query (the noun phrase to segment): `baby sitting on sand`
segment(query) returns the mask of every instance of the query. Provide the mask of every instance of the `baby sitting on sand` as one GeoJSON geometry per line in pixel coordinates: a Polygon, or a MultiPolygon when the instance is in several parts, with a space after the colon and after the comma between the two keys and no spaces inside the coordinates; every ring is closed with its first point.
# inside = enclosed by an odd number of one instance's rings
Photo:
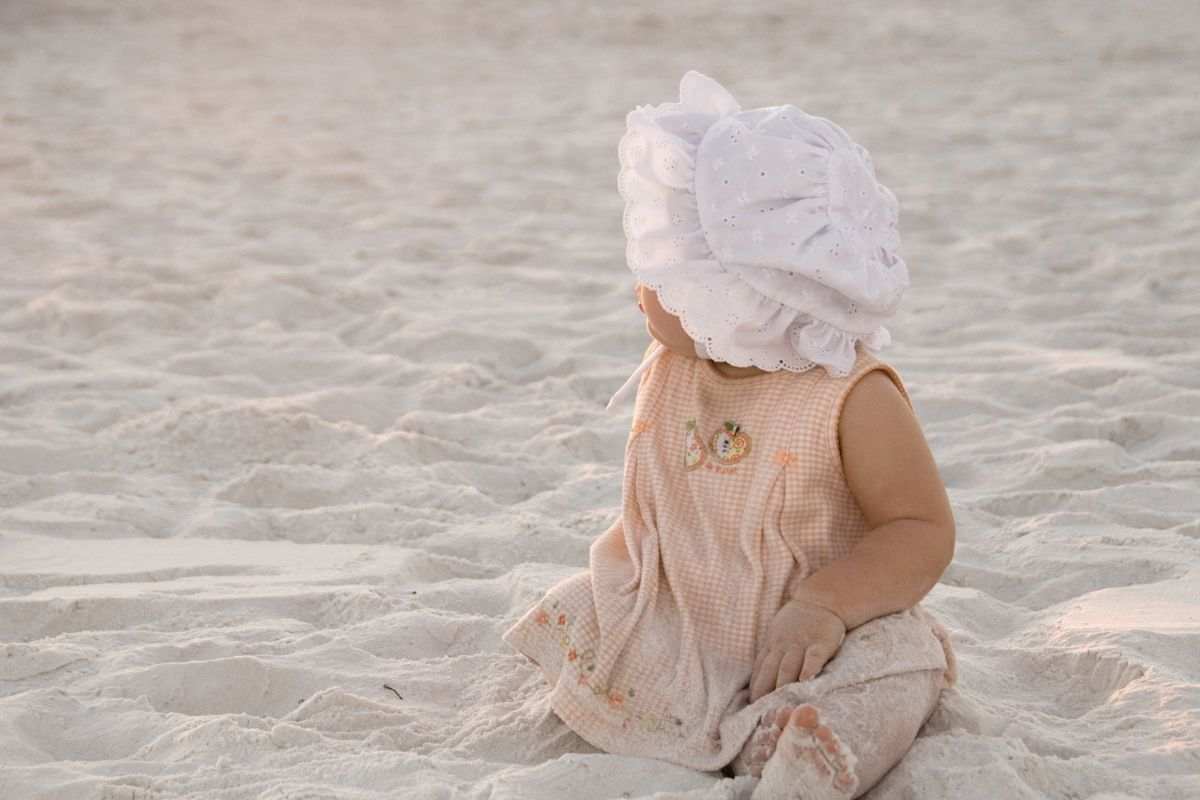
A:
{"type": "Polygon", "coordinates": [[[679,102],[633,109],[619,149],[627,256],[651,339],[640,366],[612,399],[637,391],[624,465],[621,516],[591,544],[588,569],[557,583],[504,634],[504,640],[538,664],[550,684],[550,708],[583,739],[610,753],[661,759],[693,768],[758,777],[753,798],[856,798],[867,791],[904,756],[945,689],[956,682],[955,658],[946,630],[919,604],[954,557],[955,523],[938,471],[897,370],[873,354],[891,342],[886,327],[909,281],[900,255],[896,199],[876,178],[869,154],[834,123],[787,105],[745,111],[719,83],[692,70],[681,81],[679,102]]]}

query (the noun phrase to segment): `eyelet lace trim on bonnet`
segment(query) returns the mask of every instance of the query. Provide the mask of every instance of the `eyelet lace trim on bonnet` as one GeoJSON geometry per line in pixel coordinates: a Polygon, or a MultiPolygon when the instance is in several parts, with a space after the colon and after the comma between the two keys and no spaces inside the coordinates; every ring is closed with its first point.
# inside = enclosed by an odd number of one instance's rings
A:
{"type": "Polygon", "coordinates": [[[743,111],[732,95],[713,79],[691,70],[680,81],[680,102],[640,106],[627,115],[627,130],[619,145],[618,189],[625,202],[626,263],[640,282],[656,291],[661,306],[676,316],[696,345],[696,355],[734,365],[800,372],[819,365],[835,376],[848,375],[856,359],[855,341],[876,352],[892,342],[883,322],[893,315],[910,280],[899,251],[898,204],[892,193],[876,180],[870,155],[834,123],[788,105],[743,111]]]}

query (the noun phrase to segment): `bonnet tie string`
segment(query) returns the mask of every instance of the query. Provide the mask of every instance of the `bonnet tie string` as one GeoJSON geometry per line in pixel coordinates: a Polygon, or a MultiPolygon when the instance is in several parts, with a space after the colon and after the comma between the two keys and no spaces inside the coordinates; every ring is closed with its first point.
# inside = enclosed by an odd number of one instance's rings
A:
{"type": "Polygon", "coordinates": [[[623,400],[631,391],[635,390],[639,383],[640,377],[665,350],[661,342],[654,341],[655,348],[652,354],[648,355],[610,399],[606,406],[606,411],[611,410],[623,400]]]}

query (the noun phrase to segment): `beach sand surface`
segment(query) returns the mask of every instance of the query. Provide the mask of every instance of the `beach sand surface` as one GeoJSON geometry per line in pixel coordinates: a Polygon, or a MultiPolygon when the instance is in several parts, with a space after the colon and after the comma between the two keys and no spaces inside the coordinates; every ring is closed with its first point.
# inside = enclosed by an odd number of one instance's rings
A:
{"type": "Polygon", "coordinates": [[[956,560],[922,603],[951,629],[962,673],[905,757],[867,796],[870,800],[945,799],[1183,800],[1200,797],[1200,15],[1195,3],[730,3],[701,0],[638,6],[576,2],[296,2],[50,0],[0,3],[0,796],[6,800],[131,800],[748,798],[754,782],[598,752],[552,717],[540,672],[499,637],[553,583],[586,567],[589,544],[616,518],[631,402],[608,414],[603,405],[636,365],[648,341],[625,261],[615,148],[634,105],[672,101],[688,68],[716,77],[747,107],[787,103],[835,120],[871,151],[879,176],[900,198],[903,251],[913,278],[883,355],[904,377],[951,498],[958,526],[956,560]]]}

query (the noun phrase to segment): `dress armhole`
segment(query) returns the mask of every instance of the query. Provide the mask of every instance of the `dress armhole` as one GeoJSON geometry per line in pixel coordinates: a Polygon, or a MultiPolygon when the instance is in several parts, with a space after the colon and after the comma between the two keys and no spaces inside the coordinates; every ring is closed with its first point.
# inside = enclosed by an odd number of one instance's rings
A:
{"type": "Polygon", "coordinates": [[[839,436],[840,419],[844,405],[855,385],[869,373],[878,370],[884,372],[892,381],[915,416],[915,408],[899,372],[889,363],[873,358],[858,372],[852,374],[835,398],[827,422],[827,445],[833,461],[833,465],[842,482],[847,482],[842,462],[839,436]]]}

